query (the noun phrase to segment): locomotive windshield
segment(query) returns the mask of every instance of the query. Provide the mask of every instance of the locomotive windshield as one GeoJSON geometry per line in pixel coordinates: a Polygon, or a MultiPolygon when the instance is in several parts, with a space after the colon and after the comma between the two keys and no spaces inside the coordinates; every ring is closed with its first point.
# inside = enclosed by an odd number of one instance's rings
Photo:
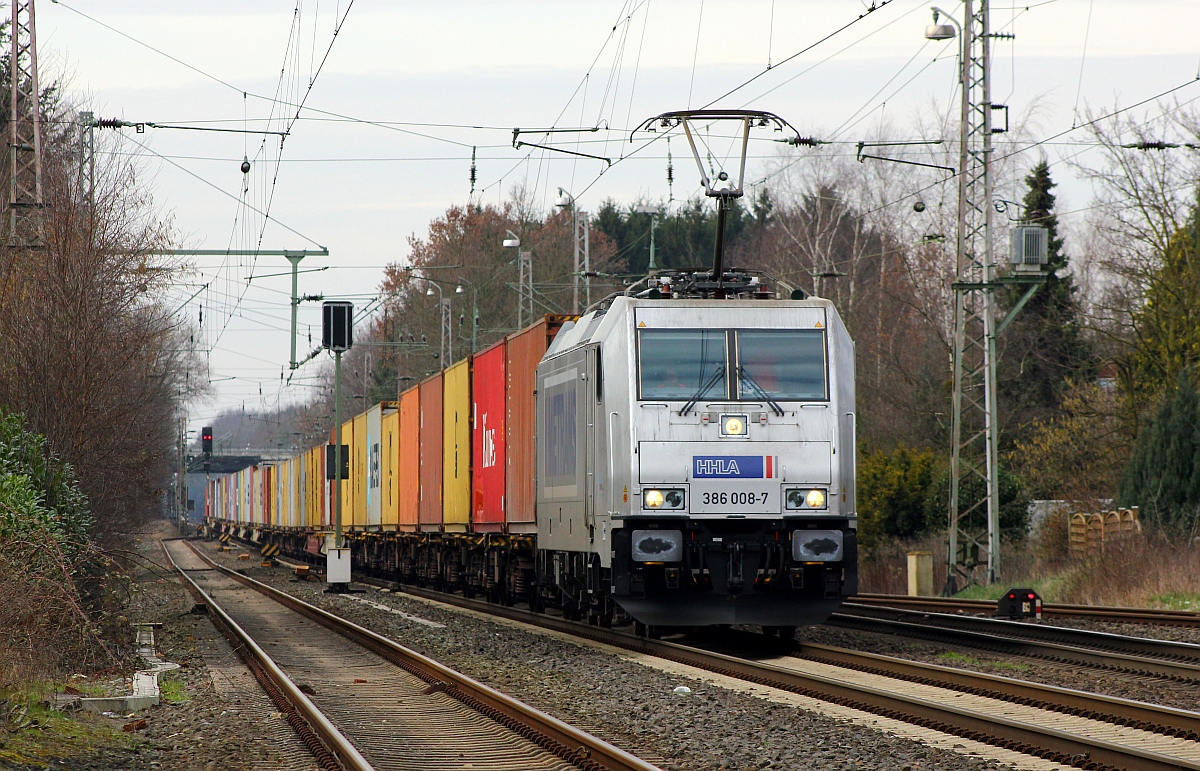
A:
{"type": "Polygon", "coordinates": [[[686,400],[709,398],[723,400],[823,401],[827,399],[825,344],[823,330],[738,330],[734,331],[687,329],[656,330],[640,329],[639,334],[639,387],[641,399],[686,400]],[[730,362],[730,351],[736,356],[736,365],[730,362]]]}
{"type": "Polygon", "coordinates": [[[720,330],[639,330],[641,399],[690,399],[708,384],[712,384],[709,392],[724,399],[727,388],[724,383],[714,381],[725,367],[727,358],[726,332],[720,330]]]}
{"type": "Polygon", "coordinates": [[[823,334],[820,330],[743,330],[736,333],[738,361],[741,375],[738,379],[739,399],[746,400],[761,399],[763,393],[775,400],[826,400],[825,353],[823,334]]]}

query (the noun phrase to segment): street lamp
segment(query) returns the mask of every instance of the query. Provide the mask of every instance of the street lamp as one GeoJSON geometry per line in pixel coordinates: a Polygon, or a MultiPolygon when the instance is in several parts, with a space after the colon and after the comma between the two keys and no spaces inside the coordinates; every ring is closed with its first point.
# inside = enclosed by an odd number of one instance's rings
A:
{"type": "Polygon", "coordinates": [[[531,252],[521,249],[521,239],[510,230],[506,230],[507,237],[502,242],[503,247],[517,249],[518,255],[518,268],[519,272],[518,289],[519,298],[518,307],[518,329],[525,327],[525,318],[526,299],[528,299],[529,318],[531,322],[533,317],[533,290],[531,252]]]}
{"type": "Polygon", "coordinates": [[[932,7],[933,17],[933,24],[926,27],[925,34],[926,39],[931,40],[945,40],[954,38],[958,32],[961,32],[961,25],[951,15],[936,7],[932,7]],[[943,15],[952,22],[953,26],[946,24],[938,24],[939,15],[943,15]]]}
{"type": "Polygon", "coordinates": [[[658,269],[655,247],[655,232],[660,223],[654,216],[660,212],[658,208],[647,205],[636,206],[635,212],[651,215],[650,241],[650,248],[648,270],[648,274],[654,274],[658,269]]]}
{"type": "Polygon", "coordinates": [[[427,284],[426,296],[433,297],[435,287],[439,297],[441,324],[441,340],[439,354],[441,368],[446,368],[451,357],[453,329],[450,320],[450,300],[446,298],[439,283],[435,280],[422,277],[427,284]]]}
{"type": "Polygon", "coordinates": [[[479,319],[477,308],[477,288],[474,283],[464,278],[459,277],[459,282],[455,290],[455,294],[462,294],[465,290],[464,284],[471,286],[472,300],[472,327],[471,350],[473,354],[477,349],[477,332],[479,319]]]}
{"type": "Polygon", "coordinates": [[[557,206],[564,209],[570,206],[572,213],[573,267],[573,304],[572,308],[575,313],[579,313],[579,284],[581,251],[583,256],[583,268],[585,279],[585,304],[590,306],[590,259],[588,213],[577,209],[575,197],[559,186],[559,195],[555,202],[557,206]]]}

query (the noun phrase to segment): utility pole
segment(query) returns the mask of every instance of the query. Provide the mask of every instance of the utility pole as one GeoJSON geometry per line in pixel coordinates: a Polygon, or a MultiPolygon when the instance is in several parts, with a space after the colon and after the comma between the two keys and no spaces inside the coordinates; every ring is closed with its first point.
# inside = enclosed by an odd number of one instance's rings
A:
{"type": "Polygon", "coordinates": [[[176,491],[176,523],[180,535],[186,535],[187,499],[187,486],[186,482],[187,464],[187,416],[180,416],[178,430],[178,462],[176,491]]]}
{"type": "Polygon", "coordinates": [[[94,209],[95,171],[95,147],[94,140],[97,123],[93,111],[81,111],[78,115],[79,139],[79,163],[78,184],[81,202],[86,202],[90,216],[94,209]]]}
{"type": "MultiPolygon", "coordinates": [[[[329,257],[328,248],[323,247],[315,250],[217,249],[161,249],[144,252],[146,254],[181,256],[284,256],[291,265],[290,275],[292,279],[291,300],[290,369],[295,370],[304,363],[297,361],[296,339],[298,334],[297,323],[298,306],[305,301],[320,301],[324,299],[322,295],[300,295],[298,289],[298,274],[302,272],[318,272],[326,269],[321,268],[310,271],[299,271],[299,263],[303,258],[311,256],[329,257]]],[[[264,278],[282,274],[263,274],[253,278],[264,278]]],[[[310,359],[318,353],[319,349],[308,357],[310,359]]]]}
{"type": "MultiPolygon", "coordinates": [[[[989,583],[1000,577],[1000,553],[998,474],[998,431],[996,389],[996,321],[994,313],[995,265],[993,247],[992,111],[1005,107],[991,103],[990,50],[992,39],[1011,35],[992,35],[989,22],[989,0],[964,0],[964,22],[960,28],[960,84],[961,94],[956,257],[955,306],[948,553],[949,568],[945,594],[957,592],[960,578],[971,583],[978,565],[986,565],[985,581],[989,583]],[[983,495],[971,492],[978,486],[964,483],[964,478],[983,482],[983,495]]],[[[927,29],[927,37],[937,35],[937,26],[927,29]]]]}
{"type": "Polygon", "coordinates": [[[585,308],[590,305],[590,224],[588,212],[578,209],[574,196],[560,187],[556,205],[563,208],[570,206],[572,214],[573,266],[572,281],[572,312],[577,314],[582,313],[579,302],[579,288],[581,274],[584,278],[585,286],[585,308]],[[581,256],[582,258],[582,275],[581,272],[581,256]]]}
{"type": "Polygon", "coordinates": [[[9,67],[10,73],[9,152],[9,217],[6,243],[11,249],[36,247],[42,244],[39,210],[43,205],[40,94],[37,65],[34,1],[30,0],[12,0],[10,24],[11,45],[9,67]]]}

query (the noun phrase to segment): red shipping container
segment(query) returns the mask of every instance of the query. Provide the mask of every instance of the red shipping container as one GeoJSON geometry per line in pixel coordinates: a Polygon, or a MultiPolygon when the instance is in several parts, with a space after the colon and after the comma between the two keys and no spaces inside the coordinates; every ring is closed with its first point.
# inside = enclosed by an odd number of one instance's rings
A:
{"type": "Polygon", "coordinates": [[[401,530],[411,531],[417,530],[420,492],[420,409],[419,405],[420,391],[419,387],[413,387],[400,395],[400,418],[398,474],[399,484],[398,513],[398,523],[401,530]]]}
{"type": "Polygon", "coordinates": [[[421,530],[436,531],[440,529],[442,520],[443,404],[443,378],[440,372],[419,385],[420,433],[420,497],[418,509],[418,520],[421,530]]]}
{"type": "Polygon", "coordinates": [[[472,521],[477,532],[495,532],[503,529],[505,519],[506,447],[505,427],[506,423],[506,348],[503,340],[474,356],[472,391],[472,521]]]}
{"type": "Polygon", "coordinates": [[[546,315],[534,324],[508,338],[506,349],[507,402],[506,407],[506,521],[511,532],[532,532],[536,529],[535,450],[536,417],[535,406],[536,368],[563,323],[576,317],[564,315],[546,315]]]}

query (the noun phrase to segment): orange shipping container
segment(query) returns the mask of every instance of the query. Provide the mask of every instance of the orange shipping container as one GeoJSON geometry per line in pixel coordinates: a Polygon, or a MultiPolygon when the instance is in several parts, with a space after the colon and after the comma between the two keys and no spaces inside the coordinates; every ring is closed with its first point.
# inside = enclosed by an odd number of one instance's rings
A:
{"type": "Polygon", "coordinates": [[[535,442],[536,420],[534,391],[536,386],[536,367],[564,322],[575,317],[560,315],[547,315],[534,324],[508,338],[506,368],[507,383],[506,456],[506,518],[510,532],[532,532],[535,527],[535,442]]]}
{"type": "Polygon", "coordinates": [[[443,378],[440,372],[420,384],[420,496],[418,519],[421,530],[436,531],[440,528],[442,520],[442,466],[443,378]]]}
{"type": "Polygon", "coordinates": [[[398,449],[398,524],[401,530],[416,530],[418,525],[418,514],[420,495],[420,387],[414,387],[403,393],[400,398],[400,419],[398,449]]]}

